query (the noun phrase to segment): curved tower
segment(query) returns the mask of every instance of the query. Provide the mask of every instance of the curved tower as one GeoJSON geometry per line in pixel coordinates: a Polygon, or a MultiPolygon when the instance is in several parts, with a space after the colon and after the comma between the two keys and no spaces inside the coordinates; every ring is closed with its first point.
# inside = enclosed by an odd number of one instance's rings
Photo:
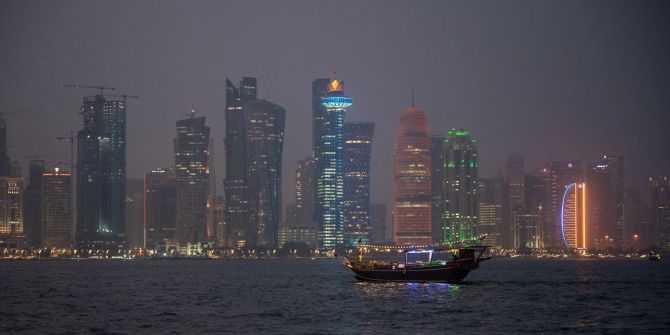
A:
{"type": "Polygon", "coordinates": [[[320,248],[329,250],[344,244],[343,229],[344,173],[344,116],[347,108],[352,105],[352,100],[343,93],[343,83],[333,78],[321,100],[321,104],[325,110],[322,116],[322,126],[316,136],[317,145],[315,145],[316,183],[316,213],[320,236],[320,248]]]}
{"type": "Polygon", "coordinates": [[[404,110],[398,122],[395,150],[395,181],[394,185],[395,195],[394,218],[394,240],[396,244],[431,244],[431,164],[429,130],[426,117],[422,110],[412,105],[404,110]]]}

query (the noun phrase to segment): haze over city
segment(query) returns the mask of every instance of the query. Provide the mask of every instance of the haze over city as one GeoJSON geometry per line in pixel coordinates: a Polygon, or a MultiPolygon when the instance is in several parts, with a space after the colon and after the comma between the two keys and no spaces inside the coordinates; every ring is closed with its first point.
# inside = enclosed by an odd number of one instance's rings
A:
{"type": "Polygon", "coordinates": [[[61,88],[58,83],[76,83],[117,87],[116,92],[141,96],[128,102],[127,131],[128,177],[140,179],[147,170],[174,164],[172,140],[176,136],[174,122],[190,111],[192,104],[212,129],[217,188],[222,191],[225,78],[238,82],[244,75],[258,78],[259,95],[287,108],[283,165],[283,204],[292,200],[295,162],[311,154],[311,83],[314,78],[330,77],[334,70],[354,103],[345,116],[347,121],[371,121],[376,124],[372,157],[372,200],[392,204],[393,156],[396,123],[402,110],[411,103],[411,86],[415,87],[415,103],[426,113],[432,134],[443,134],[453,127],[465,127],[479,143],[480,176],[494,176],[511,152],[523,154],[529,170],[549,160],[594,160],[602,153],[620,153],[626,157],[626,184],[646,189],[646,178],[670,171],[670,158],[667,154],[667,112],[670,107],[670,29],[665,2],[608,2],[605,9],[602,2],[493,2],[483,6],[474,3],[381,1],[363,2],[261,1],[249,2],[24,2],[8,1],[0,4],[0,41],[4,47],[1,55],[0,108],[3,112],[31,111],[23,114],[7,115],[9,151],[27,170],[27,155],[39,155],[49,162],[69,160],[68,144],[53,140],[81,127],[81,97],[91,91],[61,88]]]}

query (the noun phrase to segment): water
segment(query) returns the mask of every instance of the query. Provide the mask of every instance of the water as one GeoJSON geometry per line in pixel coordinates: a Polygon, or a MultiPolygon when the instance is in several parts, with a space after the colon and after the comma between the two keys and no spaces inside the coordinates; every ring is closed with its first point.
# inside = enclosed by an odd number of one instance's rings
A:
{"type": "Polygon", "coordinates": [[[0,262],[0,333],[14,334],[33,333],[87,333],[110,334],[161,333],[195,333],[412,334],[452,333],[471,334],[498,333],[647,333],[670,334],[670,261],[652,262],[636,259],[598,260],[573,260],[495,259],[485,263],[458,285],[436,284],[369,283],[357,282],[347,269],[334,260],[134,261],[87,261],[57,260],[0,262]]]}

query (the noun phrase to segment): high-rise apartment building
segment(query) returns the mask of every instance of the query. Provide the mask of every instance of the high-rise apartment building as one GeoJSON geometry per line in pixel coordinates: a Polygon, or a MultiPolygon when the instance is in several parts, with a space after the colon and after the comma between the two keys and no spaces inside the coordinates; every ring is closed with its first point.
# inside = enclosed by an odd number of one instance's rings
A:
{"type": "Polygon", "coordinates": [[[208,152],[210,128],[205,125],[205,117],[196,117],[193,109],[190,117],[176,122],[177,136],[174,141],[176,192],[176,241],[181,244],[204,242],[208,240],[206,223],[207,213],[207,203],[209,196],[209,170],[207,169],[209,162],[208,152]]]}
{"type": "Polygon", "coordinates": [[[427,119],[422,110],[412,105],[404,110],[401,115],[397,126],[395,150],[394,217],[394,240],[396,244],[430,244],[432,240],[431,211],[431,164],[429,131],[427,119]]]}
{"type": "Polygon", "coordinates": [[[126,226],[125,221],[126,155],[126,100],[111,99],[102,95],[84,96],[82,111],[85,126],[77,134],[77,165],[78,169],[77,180],[77,221],[76,240],[84,245],[121,245],[125,243],[126,226]]]}
{"type": "Polygon", "coordinates": [[[512,234],[512,229],[509,223],[508,203],[509,197],[508,182],[501,176],[493,178],[480,178],[479,183],[477,209],[478,220],[476,232],[478,236],[485,235],[484,244],[499,248],[507,248],[511,246],[512,234]]]}
{"type": "Polygon", "coordinates": [[[22,191],[23,193],[23,179],[14,177],[0,177],[0,238],[5,237],[15,237],[24,235],[23,206],[22,191]]]}
{"type": "Polygon", "coordinates": [[[298,161],[297,167],[295,173],[295,203],[296,211],[295,215],[297,220],[301,226],[317,229],[315,218],[315,202],[316,180],[315,161],[313,157],[309,157],[298,161]]]}
{"type": "Polygon", "coordinates": [[[372,142],[374,131],[374,122],[349,122],[344,125],[345,142],[344,147],[344,229],[344,238],[346,246],[356,246],[359,240],[366,244],[370,244],[372,230],[370,208],[370,171],[372,147],[372,142]]]}
{"type": "Polygon", "coordinates": [[[445,161],[446,169],[444,179],[444,200],[445,206],[443,232],[443,242],[456,242],[470,240],[476,238],[477,210],[478,168],[478,161],[476,141],[470,138],[470,131],[460,128],[452,128],[448,133],[445,140],[445,161]]]}
{"type": "Polygon", "coordinates": [[[47,248],[69,248],[73,242],[72,212],[71,173],[55,168],[52,171],[44,172],[42,176],[42,201],[41,216],[43,221],[42,226],[42,236],[43,240],[42,245],[47,248]]]}
{"type": "Polygon", "coordinates": [[[158,249],[162,245],[174,245],[176,242],[176,226],[177,190],[175,173],[173,169],[156,169],[145,174],[144,183],[144,219],[146,246],[148,248],[158,249]]]}

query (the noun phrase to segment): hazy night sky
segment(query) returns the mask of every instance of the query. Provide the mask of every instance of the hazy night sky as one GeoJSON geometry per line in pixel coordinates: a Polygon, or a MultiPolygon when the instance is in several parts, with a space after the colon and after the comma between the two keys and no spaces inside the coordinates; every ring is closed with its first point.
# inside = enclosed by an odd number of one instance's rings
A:
{"type": "Polygon", "coordinates": [[[152,168],[174,166],[172,140],[176,135],[175,122],[195,105],[199,114],[207,116],[215,147],[217,191],[222,194],[225,79],[238,83],[244,75],[258,77],[259,95],[288,109],[284,150],[284,205],[294,202],[294,162],[311,154],[311,83],[314,78],[329,77],[335,69],[354,103],[346,119],[353,121],[372,121],[376,123],[373,151],[373,201],[392,205],[393,147],[397,118],[410,101],[411,85],[416,86],[416,104],[426,112],[432,133],[444,133],[451,127],[465,127],[479,143],[481,176],[494,176],[512,151],[525,156],[527,171],[549,160],[595,160],[601,152],[624,154],[627,186],[646,186],[645,177],[670,173],[670,7],[668,1],[364,1],[233,1],[168,1],[1,1],[0,8],[0,112],[28,110],[32,113],[7,115],[10,156],[20,160],[26,177],[28,155],[41,155],[49,161],[69,161],[67,144],[53,140],[81,128],[82,119],[78,112],[82,96],[95,91],[60,88],[57,83],[76,83],[117,87],[117,92],[141,96],[140,100],[129,100],[127,121],[128,177],[137,179],[152,168]]]}

